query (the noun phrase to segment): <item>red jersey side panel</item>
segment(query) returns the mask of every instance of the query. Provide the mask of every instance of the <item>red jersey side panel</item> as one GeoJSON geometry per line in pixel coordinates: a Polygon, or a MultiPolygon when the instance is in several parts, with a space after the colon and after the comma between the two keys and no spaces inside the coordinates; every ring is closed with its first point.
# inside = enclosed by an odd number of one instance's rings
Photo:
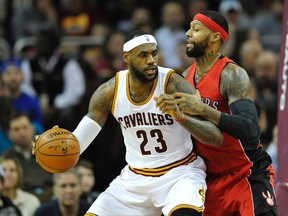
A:
{"type": "MultiPolygon", "coordinates": [[[[251,161],[249,159],[245,153],[245,150],[239,140],[223,132],[224,136],[224,142],[222,146],[218,147],[203,144],[197,140],[195,140],[195,146],[198,153],[204,158],[207,165],[207,174],[226,174],[235,171],[241,167],[245,166],[249,170],[252,165],[251,161]]],[[[227,57],[224,57],[219,59],[213,66],[201,79],[195,86],[194,80],[196,68],[196,62],[191,66],[190,70],[186,79],[197,89],[199,90],[201,97],[202,101],[209,106],[222,112],[230,114],[230,111],[227,100],[221,96],[219,87],[220,83],[221,72],[228,63],[235,63],[227,57]]]]}

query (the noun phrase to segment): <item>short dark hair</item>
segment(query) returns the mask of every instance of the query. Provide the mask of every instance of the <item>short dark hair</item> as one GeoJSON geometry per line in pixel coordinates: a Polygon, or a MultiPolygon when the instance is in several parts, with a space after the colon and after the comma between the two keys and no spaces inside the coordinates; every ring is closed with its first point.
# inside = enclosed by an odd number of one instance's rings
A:
{"type": "Polygon", "coordinates": [[[94,172],[94,166],[92,162],[86,159],[80,159],[76,165],[75,167],[77,168],[81,166],[91,170],[94,172]]]}
{"type": "Polygon", "coordinates": [[[142,30],[135,30],[135,31],[128,33],[126,37],[125,38],[125,42],[123,43],[125,43],[138,36],[139,36],[143,35],[148,34],[148,33],[142,30]]]}
{"type": "Polygon", "coordinates": [[[36,46],[42,45],[43,43],[51,49],[56,49],[61,43],[61,37],[62,35],[57,31],[53,29],[41,29],[36,35],[36,46]]]}
{"type": "Polygon", "coordinates": [[[227,34],[229,33],[229,28],[228,23],[224,15],[223,16],[220,12],[216,11],[208,10],[204,10],[206,11],[200,11],[198,12],[208,17],[218,24],[218,25],[222,27],[227,34]]]}
{"type": "Polygon", "coordinates": [[[52,178],[54,186],[55,185],[56,185],[58,180],[59,180],[61,176],[67,174],[67,173],[71,173],[77,177],[79,184],[80,186],[81,178],[81,177],[79,173],[78,173],[76,168],[74,167],[72,167],[72,168],[64,172],[58,173],[54,173],[52,178]]]}
{"type": "Polygon", "coordinates": [[[19,118],[25,116],[23,117],[27,117],[27,118],[32,125],[32,120],[29,114],[23,111],[14,109],[11,113],[10,118],[9,116],[9,120],[8,129],[10,129],[11,125],[10,126],[11,121],[12,121],[19,118]]]}

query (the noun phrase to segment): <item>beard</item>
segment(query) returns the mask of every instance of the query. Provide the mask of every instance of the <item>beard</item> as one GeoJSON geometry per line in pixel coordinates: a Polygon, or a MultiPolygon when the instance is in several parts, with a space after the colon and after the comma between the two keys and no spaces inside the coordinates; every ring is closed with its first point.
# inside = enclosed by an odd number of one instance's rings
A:
{"type": "Polygon", "coordinates": [[[190,57],[198,58],[204,55],[209,43],[209,36],[207,36],[204,41],[203,41],[199,43],[198,44],[194,43],[194,46],[190,51],[187,47],[186,52],[187,56],[190,57]]]}
{"type": "Polygon", "coordinates": [[[155,80],[156,76],[157,77],[158,72],[158,68],[159,67],[155,66],[156,73],[152,76],[149,77],[145,76],[146,75],[131,64],[131,68],[130,66],[131,72],[134,76],[135,75],[136,78],[143,83],[148,83],[154,80],[155,80]]]}

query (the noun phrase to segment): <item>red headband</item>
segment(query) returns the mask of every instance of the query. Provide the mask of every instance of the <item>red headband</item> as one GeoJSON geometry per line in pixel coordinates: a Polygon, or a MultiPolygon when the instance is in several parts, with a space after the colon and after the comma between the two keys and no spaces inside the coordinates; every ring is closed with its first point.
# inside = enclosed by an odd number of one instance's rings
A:
{"type": "Polygon", "coordinates": [[[208,17],[202,14],[199,13],[194,16],[193,20],[197,20],[201,22],[210,29],[215,32],[219,32],[221,34],[222,38],[221,38],[223,42],[226,41],[226,40],[228,36],[227,32],[219,25],[211,19],[208,17]]]}

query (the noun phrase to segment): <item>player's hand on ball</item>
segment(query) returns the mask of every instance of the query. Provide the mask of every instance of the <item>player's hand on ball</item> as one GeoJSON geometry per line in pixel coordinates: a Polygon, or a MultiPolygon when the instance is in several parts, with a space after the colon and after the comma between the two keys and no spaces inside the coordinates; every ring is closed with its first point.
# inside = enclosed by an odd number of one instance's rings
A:
{"type": "MultiPolygon", "coordinates": [[[[35,135],[34,137],[34,141],[32,141],[32,153],[34,156],[35,152],[36,144],[38,140],[41,135],[42,134],[38,135],[35,135]]],[[[53,126],[53,128],[60,128],[58,127],[60,126],[57,125],[53,126]]]]}
{"type": "Polygon", "coordinates": [[[35,141],[33,144],[33,152],[35,156],[37,163],[44,169],[49,172],[54,173],[59,173],[64,172],[76,165],[77,161],[79,160],[80,154],[80,147],[79,143],[77,139],[73,134],[73,133],[63,128],[59,128],[58,126],[54,126],[54,127],[46,131],[37,137],[35,135],[35,141]]]}
{"type": "Polygon", "coordinates": [[[34,141],[32,141],[32,153],[34,156],[35,153],[36,143],[39,138],[39,135],[35,135],[34,137],[34,141]]]}

